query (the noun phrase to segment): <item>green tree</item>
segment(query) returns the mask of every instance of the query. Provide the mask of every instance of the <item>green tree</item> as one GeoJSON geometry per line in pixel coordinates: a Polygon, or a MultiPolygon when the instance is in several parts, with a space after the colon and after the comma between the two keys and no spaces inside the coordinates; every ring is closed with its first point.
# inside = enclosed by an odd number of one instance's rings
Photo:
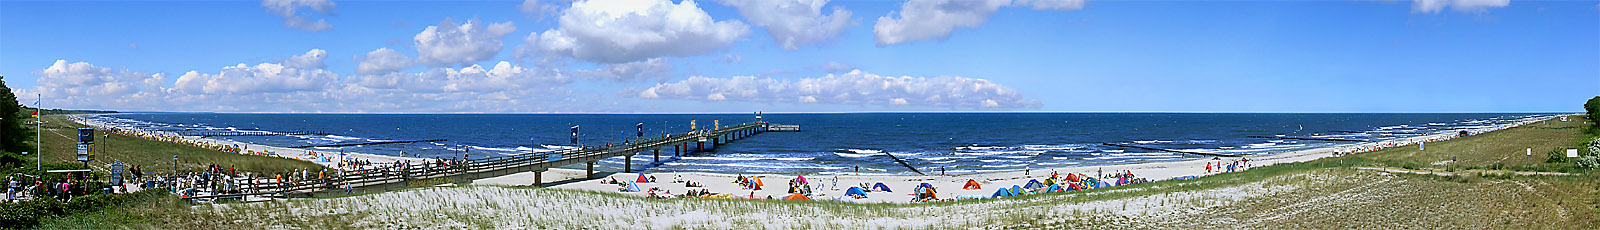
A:
{"type": "Polygon", "coordinates": [[[22,114],[22,107],[17,100],[11,89],[5,83],[4,76],[0,76],[0,150],[11,153],[30,152],[34,149],[32,142],[34,130],[22,126],[24,120],[30,118],[32,114],[22,114]]]}
{"type": "Polygon", "coordinates": [[[1595,116],[1600,113],[1600,95],[1590,99],[1584,104],[1584,108],[1586,112],[1589,116],[1588,116],[1590,120],[1600,121],[1600,117],[1595,116]]]}

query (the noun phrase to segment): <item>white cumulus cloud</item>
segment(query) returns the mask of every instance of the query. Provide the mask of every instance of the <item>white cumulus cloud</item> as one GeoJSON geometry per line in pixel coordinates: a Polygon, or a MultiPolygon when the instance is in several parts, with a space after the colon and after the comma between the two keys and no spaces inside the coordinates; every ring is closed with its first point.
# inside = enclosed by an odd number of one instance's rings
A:
{"type": "Polygon", "coordinates": [[[977,28],[1002,7],[1012,6],[1021,7],[1031,7],[1036,10],[1075,10],[1083,8],[1087,0],[1019,0],[1015,2],[1008,0],[910,0],[901,5],[901,10],[878,18],[874,30],[876,44],[882,46],[910,42],[947,39],[957,28],[977,28]]]}
{"type": "Polygon", "coordinates": [[[961,108],[1037,108],[1042,105],[1035,99],[1025,97],[1011,88],[982,79],[944,76],[940,77],[881,76],[857,70],[842,74],[831,74],[818,78],[806,78],[794,80],[785,80],[766,77],[740,76],[725,78],[692,77],[683,81],[659,84],[639,92],[637,97],[649,99],[675,99],[717,101],[730,101],[875,105],[900,105],[961,108]]]}
{"type": "Polygon", "coordinates": [[[287,67],[305,69],[321,69],[326,67],[325,61],[327,57],[326,51],[319,49],[312,49],[304,54],[293,56],[282,61],[282,64],[287,67]]]}
{"type": "Polygon", "coordinates": [[[476,20],[470,20],[459,25],[455,24],[453,20],[447,19],[436,26],[429,26],[415,36],[413,44],[419,54],[417,61],[422,64],[432,66],[451,66],[487,60],[491,58],[501,50],[502,46],[500,38],[516,30],[513,22],[492,23],[486,26],[476,20]]]}
{"type": "Polygon", "coordinates": [[[975,28],[987,20],[990,15],[996,12],[999,8],[1010,4],[1010,0],[912,0],[903,4],[901,10],[879,18],[874,26],[875,39],[877,44],[881,46],[908,42],[941,39],[946,39],[956,28],[975,28]]]}
{"type": "Polygon", "coordinates": [[[851,18],[851,12],[840,7],[833,8],[830,14],[823,14],[822,8],[829,0],[759,0],[755,1],[741,0],[722,0],[724,4],[736,7],[742,16],[750,21],[752,25],[765,27],[778,45],[787,50],[795,50],[800,46],[824,41],[838,36],[843,29],[854,24],[851,18]]]}
{"type": "Polygon", "coordinates": [[[323,19],[318,19],[314,22],[309,19],[310,14],[301,14],[299,10],[302,8],[309,8],[325,16],[330,14],[331,10],[335,7],[334,3],[328,0],[263,0],[261,6],[276,15],[285,18],[284,26],[291,28],[314,32],[331,29],[333,27],[323,19]]]}
{"type": "Polygon", "coordinates": [[[592,0],[573,3],[558,19],[558,28],[528,35],[526,40],[535,50],[597,63],[627,63],[661,57],[681,57],[705,54],[728,46],[748,33],[749,26],[736,20],[715,21],[692,0],[688,0],[675,4],[668,0],[592,0]]]}
{"type": "Polygon", "coordinates": [[[251,66],[242,63],[237,65],[224,67],[216,74],[202,73],[195,71],[191,71],[179,77],[175,83],[176,88],[187,93],[198,94],[240,94],[273,93],[304,91],[320,91],[337,82],[339,75],[330,71],[319,69],[300,69],[273,63],[263,63],[251,66]]]}
{"type": "Polygon", "coordinates": [[[44,103],[52,106],[84,103],[97,105],[103,108],[138,108],[134,106],[159,105],[155,103],[165,94],[160,86],[168,80],[165,74],[158,73],[154,74],[96,66],[85,62],[70,63],[65,60],[57,60],[49,67],[32,73],[39,77],[36,81],[39,85],[31,89],[18,89],[12,93],[18,94],[19,102],[29,103],[40,94],[45,95],[44,103]]]}
{"type": "Polygon", "coordinates": [[[370,75],[385,74],[411,67],[415,64],[412,59],[397,51],[386,48],[382,48],[369,52],[363,56],[354,58],[358,63],[357,70],[357,74],[370,75]]]}
{"type": "Polygon", "coordinates": [[[1414,0],[1412,7],[1412,12],[1427,13],[1436,13],[1445,8],[1449,7],[1455,10],[1465,12],[1480,12],[1492,8],[1504,7],[1509,5],[1510,0],[1414,0]]]}

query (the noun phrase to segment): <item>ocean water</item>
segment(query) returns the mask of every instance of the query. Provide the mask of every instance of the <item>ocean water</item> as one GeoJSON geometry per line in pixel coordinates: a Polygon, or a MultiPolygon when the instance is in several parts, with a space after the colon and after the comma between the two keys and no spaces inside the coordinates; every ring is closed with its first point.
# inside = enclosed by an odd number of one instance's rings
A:
{"type": "MultiPolygon", "coordinates": [[[[1349,142],[1260,138],[1251,136],[1277,136],[1364,140],[1381,140],[1495,125],[1552,115],[1546,114],[1319,114],[1237,113],[845,113],[841,114],[764,114],[764,120],[772,123],[802,125],[802,132],[767,132],[719,146],[715,150],[669,160],[672,149],[663,150],[664,160],[656,165],[649,152],[634,157],[634,167],[657,171],[686,171],[772,173],[846,173],[860,167],[862,173],[909,174],[913,172],[884,154],[891,154],[928,173],[942,167],[952,174],[1048,167],[1099,165],[1181,160],[1208,157],[1196,155],[1107,146],[1102,142],[1229,155],[1258,155],[1337,145],[1349,142]]],[[[573,147],[569,127],[579,125],[583,145],[602,145],[636,136],[636,124],[643,123],[645,136],[687,132],[692,119],[702,130],[717,122],[724,126],[755,121],[754,114],[559,114],[226,114],[204,113],[136,113],[93,116],[89,118],[142,129],[169,131],[224,130],[251,132],[315,132],[329,135],[295,135],[220,137],[216,138],[276,146],[291,146],[403,140],[444,139],[448,141],[344,147],[344,151],[378,154],[449,158],[460,157],[464,149],[470,159],[573,147]]],[[[619,169],[623,159],[619,157],[602,161],[597,167],[619,169]]]]}

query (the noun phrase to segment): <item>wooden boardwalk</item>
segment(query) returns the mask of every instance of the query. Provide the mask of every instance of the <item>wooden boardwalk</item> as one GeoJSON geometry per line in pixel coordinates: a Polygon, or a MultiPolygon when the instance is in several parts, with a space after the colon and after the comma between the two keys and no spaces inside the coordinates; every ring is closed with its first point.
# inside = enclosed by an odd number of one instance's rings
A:
{"type": "Polygon", "coordinates": [[[604,158],[624,157],[624,173],[631,172],[632,156],[648,152],[654,155],[654,162],[659,162],[661,149],[670,149],[669,154],[680,155],[711,149],[717,145],[768,131],[768,122],[752,122],[711,130],[701,130],[633,141],[607,147],[595,147],[523,154],[459,161],[448,165],[432,162],[362,170],[364,173],[351,173],[322,180],[301,181],[280,183],[257,179],[255,183],[245,183],[238,186],[241,193],[185,197],[189,200],[204,200],[238,198],[249,196],[289,197],[294,196],[310,197],[319,194],[335,194],[355,190],[387,189],[426,186],[449,183],[469,183],[474,180],[525,172],[535,172],[535,179],[528,184],[542,186],[542,173],[554,167],[581,163],[586,164],[588,178],[593,178],[593,165],[604,158]]]}

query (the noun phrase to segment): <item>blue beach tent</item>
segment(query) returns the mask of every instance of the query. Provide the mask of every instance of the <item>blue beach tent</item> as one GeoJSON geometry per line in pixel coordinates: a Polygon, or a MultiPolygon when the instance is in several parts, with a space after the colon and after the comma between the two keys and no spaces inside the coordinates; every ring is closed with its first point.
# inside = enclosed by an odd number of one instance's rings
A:
{"type": "Polygon", "coordinates": [[[1013,195],[1008,191],[1008,189],[1007,188],[999,188],[991,197],[998,198],[1005,197],[1009,197],[1013,195]]]}
{"type": "Polygon", "coordinates": [[[1024,189],[1022,187],[1015,185],[1013,185],[1010,190],[1015,195],[1022,195],[1026,194],[1024,189]]]}
{"type": "Polygon", "coordinates": [[[625,192],[637,192],[641,191],[638,186],[636,182],[631,182],[630,180],[625,188],[625,192]]]}
{"type": "Polygon", "coordinates": [[[1046,193],[1057,192],[1063,192],[1064,190],[1058,185],[1051,184],[1045,191],[1046,193]]]}
{"type": "Polygon", "coordinates": [[[859,195],[865,197],[867,196],[864,190],[858,187],[850,187],[844,195],[848,196],[851,195],[859,195]]]}
{"type": "Polygon", "coordinates": [[[1031,180],[1023,187],[1030,190],[1042,188],[1044,187],[1044,184],[1039,182],[1038,180],[1034,179],[1035,180],[1031,180]]]}
{"type": "Polygon", "coordinates": [[[874,190],[880,190],[884,192],[892,192],[892,191],[889,187],[884,184],[880,182],[877,182],[873,187],[874,190]]]}

